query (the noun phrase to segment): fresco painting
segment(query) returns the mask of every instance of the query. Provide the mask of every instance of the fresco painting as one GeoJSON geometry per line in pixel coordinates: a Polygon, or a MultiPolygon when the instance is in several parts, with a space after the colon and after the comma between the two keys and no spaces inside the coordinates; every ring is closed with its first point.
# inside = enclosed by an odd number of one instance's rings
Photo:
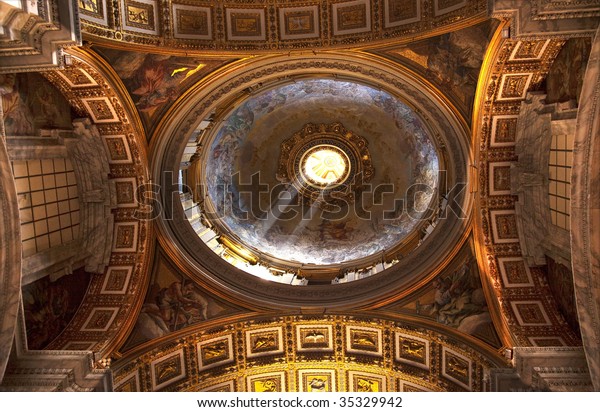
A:
{"type": "Polygon", "coordinates": [[[452,98],[467,115],[471,112],[480,70],[487,46],[497,26],[497,21],[488,21],[481,24],[421,41],[414,42],[400,49],[394,50],[395,54],[401,56],[402,62],[416,69],[452,98]]]}
{"type": "Polygon", "coordinates": [[[125,346],[125,350],[152,339],[158,338],[180,329],[217,317],[238,312],[239,309],[211,295],[185,276],[177,272],[161,255],[156,262],[148,293],[133,331],[125,346]]]}
{"type": "Polygon", "coordinates": [[[27,342],[29,350],[40,350],[46,347],[64,330],[75,314],[85,295],[91,278],[90,274],[86,273],[82,268],[73,273],[53,281],[47,276],[22,287],[25,321],[27,328],[27,342]]]}
{"type": "Polygon", "coordinates": [[[584,76],[591,49],[591,40],[588,36],[581,38],[575,38],[567,40],[565,44],[554,61],[546,78],[546,103],[562,103],[570,101],[577,103],[582,88],[584,76]]]}
{"type": "Polygon", "coordinates": [[[130,94],[146,130],[150,134],[155,124],[177,98],[194,83],[225,62],[224,60],[215,60],[178,56],[133,52],[101,48],[97,48],[98,52],[107,59],[122,81],[130,94]]]}
{"type": "MultiPolygon", "coordinates": [[[[281,259],[317,264],[328,264],[344,262],[378,253],[398,243],[420,223],[434,197],[438,181],[438,159],[436,150],[422,121],[407,104],[383,91],[353,82],[314,79],[302,80],[254,95],[234,110],[215,133],[206,167],[207,192],[220,219],[244,244],[258,245],[261,251],[281,259]],[[361,217],[353,205],[342,206],[342,211],[333,218],[324,213],[316,206],[307,206],[303,211],[288,219],[275,218],[275,214],[286,207],[283,200],[274,202],[270,192],[261,193],[260,204],[263,215],[253,214],[252,197],[242,187],[250,181],[250,177],[260,171],[260,182],[270,189],[282,187],[276,179],[280,145],[308,121],[315,123],[330,123],[341,119],[345,128],[367,139],[375,170],[374,177],[370,184],[371,189],[385,183],[394,189],[377,200],[372,191],[361,198],[362,205],[370,214],[370,218],[361,217]],[[408,206],[420,212],[410,215],[401,212],[390,218],[384,218],[383,210],[394,212],[398,198],[406,199],[408,206]],[[406,197],[407,190],[412,184],[422,184],[434,190],[406,197]],[[244,182],[236,182],[235,175],[248,176],[244,182]],[[398,158],[391,158],[388,153],[399,153],[398,158]]],[[[289,204],[298,204],[298,195],[288,191],[292,197],[289,204]]]]}
{"type": "Polygon", "coordinates": [[[407,298],[410,303],[395,304],[391,306],[395,311],[421,316],[435,321],[481,339],[492,346],[500,347],[501,343],[494,328],[482,286],[480,275],[473,249],[472,241],[468,241],[448,267],[417,295],[407,298]]]}
{"type": "Polygon", "coordinates": [[[22,73],[14,74],[0,74],[0,95],[2,99],[2,104],[4,119],[5,131],[8,136],[39,136],[42,129],[72,129],[71,107],[65,98],[51,83],[38,73],[22,73]]]}

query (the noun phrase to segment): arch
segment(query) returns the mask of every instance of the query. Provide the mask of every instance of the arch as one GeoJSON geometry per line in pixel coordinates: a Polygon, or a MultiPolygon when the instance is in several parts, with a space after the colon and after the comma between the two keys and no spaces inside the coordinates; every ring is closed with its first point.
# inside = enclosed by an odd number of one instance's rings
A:
{"type": "Polygon", "coordinates": [[[571,199],[571,259],[578,313],[583,343],[592,380],[595,390],[600,390],[600,176],[597,165],[600,161],[600,28],[595,35],[579,101],[573,156],[571,199]]]}

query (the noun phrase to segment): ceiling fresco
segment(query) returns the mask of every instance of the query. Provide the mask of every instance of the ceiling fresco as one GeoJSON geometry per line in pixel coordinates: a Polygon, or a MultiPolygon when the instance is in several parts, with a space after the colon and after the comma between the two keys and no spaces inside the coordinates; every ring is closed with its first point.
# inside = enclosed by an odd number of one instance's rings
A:
{"type": "Polygon", "coordinates": [[[478,338],[491,345],[498,348],[503,346],[494,327],[490,312],[484,292],[474,252],[472,238],[470,238],[450,264],[445,268],[443,272],[416,293],[400,302],[382,308],[382,310],[391,310],[395,312],[414,315],[432,320],[478,338]]]}
{"type": "Polygon", "coordinates": [[[491,19],[482,23],[449,33],[409,43],[405,45],[377,50],[374,51],[397,61],[417,71],[443,91],[463,113],[467,121],[471,122],[471,114],[480,70],[488,44],[498,25],[498,21],[491,19]]]}
{"type": "Polygon", "coordinates": [[[205,171],[208,196],[214,207],[216,216],[212,217],[247,245],[279,259],[317,265],[335,264],[371,256],[391,248],[407,236],[430,213],[429,206],[436,197],[439,163],[435,147],[423,122],[409,106],[386,92],[357,83],[328,79],[299,80],[252,96],[232,112],[217,130],[207,155],[205,171]],[[324,210],[312,204],[306,205],[299,200],[297,194],[276,180],[281,143],[308,122],[316,124],[338,122],[367,141],[375,171],[365,191],[353,202],[345,202],[333,211],[324,210]],[[260,193],[250,187],[259,182],[262,186],[260,193]],[[244,176],[244,181],[236,179],[236,174],[244,176]],[[421,185],[417,192],[414,185],[421,185]],[[257,180],[252,184],[250,176],[257,180]]]}
{"type": "MultiPolygon", "coordinates": [[[[523,227],[523,193],[548,182],[516,169],[528,161],[521,151],[531,117],[580,122],[579,100],[592,46],[590,31],[563,28],[579,18],[577,6],[592,4],[588,16],[599,15],[594,2],[531,1],[519,9],[497,12],[495,6],[520,2],[445,0],[115,0],[79,0],[83,46],[66,47],[59,59],[64,67],[46,71],[0,74],[0,104],[8,156],[72,155],[62,146],[94,140],[102,155],[81,160],[101,162],[111,201],[101,204],[97,176],[77,175],[81,204],[103,211],[109,232],[103,247],[107,259],[95,275],[86,267],[60,277],[26,273],[39,256],[23,256],[23,284],[14,345],[3,385],[42,387],[43,374],[55,373],[65,357],[86,354],[92,373],[105,373],[110,391],[384,392],[389,391],[494,391],[494,373],[519,375],[518,349],[531,349],[536,356],[577,349],[586,363],[590,321],[582,318],[573,245],[574,228],[559,260],[543,254],[544,263],[531,260],[526,240],[536,238],[523,227]],[[37,369],[27,366],[39,355],[58,358],[37,369]],[[271,277],[252,275],[235,262],[267,271],[271,277]],[[530,117],[528,102],[540,98],[544,108],[530,117]],[[180,171],[179,186],[160,176],[180,171]],[[552,15],[553,7],[572,7],[563,14],[552,15]],[[518,14],[531,5],[531,14],[518,14]]],[[[545,357],[533,377],[544,383],[543,373],[593,376],[596,365],[559,369],[545,357]]],[[[83,231],[82,242],[96,237],[83,231]]]]}
{"type": "Polygon", "coordinates": [[[86,293],[92,276],[80,268],[73,273],[56,279],[47,276],[23,287],[23,308],[27,330],[27,343],[29,349],[39,350],[43,349],[61,333],[74,316],[86,293]]]}
{"type": "Polygon", "coordinates": [[[176,270],[165,256],[159,253],[155,261],[148,291],[132,333],[121,350],[125,351],[150,340],[162,337],[172,332],[216,318],[239,313],[245,310],[215,296],[176,270]]]}
{"type": "Polygon", "coordinates": [[[219,67],[227,63],[229,59],[217,59],[177,56],[166,54],[143,53],[127,50],[112,49],[103,47],[93,47],[97,52],[107,60],[124,84],[137,110],[146,131],[147,137],[151,135],[157,123],[176,99],[186,90],[196,82],[219,67]]]}

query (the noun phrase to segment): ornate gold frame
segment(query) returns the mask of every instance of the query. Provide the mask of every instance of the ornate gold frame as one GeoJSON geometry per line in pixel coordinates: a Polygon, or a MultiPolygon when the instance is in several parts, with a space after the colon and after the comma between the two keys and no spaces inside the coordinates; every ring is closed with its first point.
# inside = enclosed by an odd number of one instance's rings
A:
{"type": "Polygon", "coordinates": [[[280,182],[292,184],[303,197],[305,201],[312,203],[317,202],[324,208],[329,204],[342,201],[353,202],[363,183],[369,182],[373,176],[375,171],[366,139],[345,128],[340,122],[328,124],[317,124],[309,123],[281,144],[281,148],[277,178],[280,182]],[[302,172],[302,158],[311,148],[323,144],[336,149],[349,160],[349,173],[334,186],[320,187],[312,182],[302,172]]]}

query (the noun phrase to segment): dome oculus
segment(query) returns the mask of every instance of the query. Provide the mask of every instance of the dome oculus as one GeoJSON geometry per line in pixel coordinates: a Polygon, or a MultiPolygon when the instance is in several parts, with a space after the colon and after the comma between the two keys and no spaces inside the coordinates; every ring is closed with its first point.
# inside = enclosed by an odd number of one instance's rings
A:
{"type": "MultiPolygon", "coordinates": [[[[385,91],[356,82],[330,79],[302,79],[257,92],[239,103],[205,135],[199,177],[202,182],[202,212],[215,236],[228,239],[254,256],[257,264],[243,270],[252,273],[262,266],[284,273],[303,273],[309,268],[329,268],[334,275],[345,268],[362,268],[384,260],[388,261],[413,244],[430,205],[435,202],[438,182],[438,156],[430,135],[419,116],[403,101],[385,91]],[[416,193],[409,192],[413,187],[427,187],[427,191],[416,193]]],[[[214,253],[229,253],[233,248],[225,246],[226,252],[215,246],[214,253]]]]}
{"type": "Polygon", "coordinates": [[[330,208],[336,203],[343,202],[352,203],[361,190],[363,184],[370,181],[374,174],[371,157],[366,139],[345,128],[340,122],[321,124],[308,123],[281,144],[277,177],[279,182],[292,185],[302,198],[302,203],[313,204],[325,209],[330,208]]]}
{"type": "Polygon", "coordinates": [[[345,180],[350,172],[349,160],[347,155],[336,147],[331,145],[319,145],[304,153],[301,160],[301,170],[302,176],[306,182],[314,186],[321,187],[333,187],[338,185],[345,180]]]}

